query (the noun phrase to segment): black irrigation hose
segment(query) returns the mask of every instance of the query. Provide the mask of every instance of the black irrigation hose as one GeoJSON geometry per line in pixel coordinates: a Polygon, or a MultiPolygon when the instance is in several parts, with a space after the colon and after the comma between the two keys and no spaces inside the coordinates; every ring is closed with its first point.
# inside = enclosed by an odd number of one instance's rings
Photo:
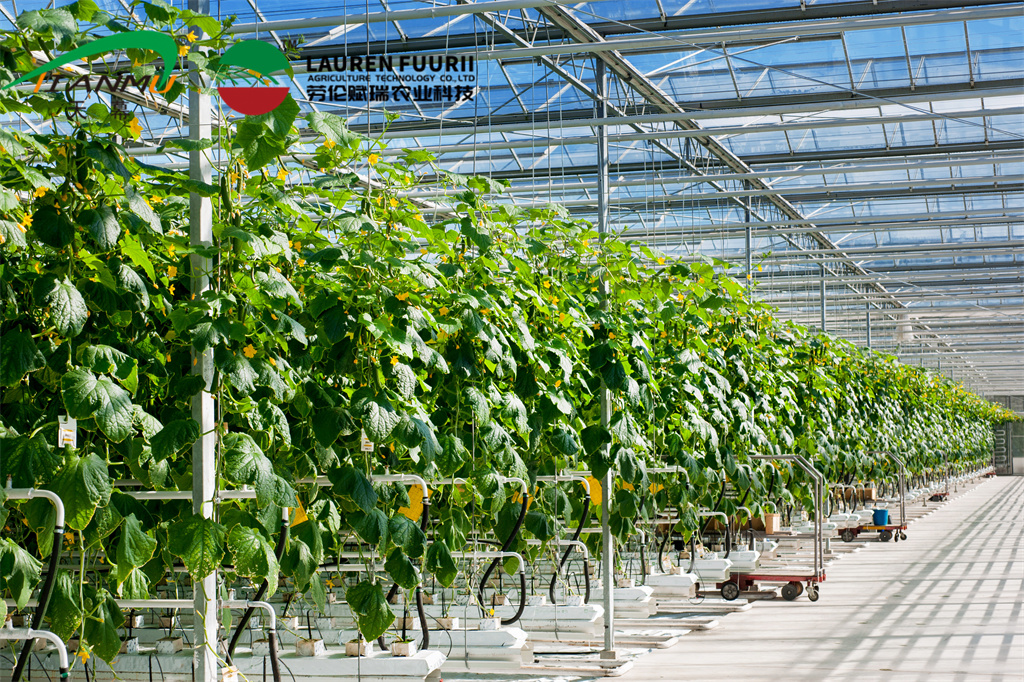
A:
{"type": "MultiPolygon", "coordinates": [[[[501,546],[501,552],[507,552],[516,538],[525,520],[529,498],[528,492],[523,492],[520,514],[509,536],[501,546]]],[[[525,566],[520,566],[520,603],[516,614],[511,619],[502,619],[501,624],[506,625],[512,625],[520,619],[525,609],[526,595],[525,566]]],[[[484,602],[484,588],[490,576],[499,563],[500,558],[496,557],[487,568],[480,582],[479,598],[482,609],[484,602]]]]}
{"type": "MultiPolygon", "coordinates": [[[[417,611],[423,636],[421,646],[422,649],[428,649],[430,641],[429,628],[426,615],[423,604],[421,588],[418,584],[415,592],[417,611]]],[[[429,523],[429,500],[424,496],[423,503],[423,509],[420,527],[422,532],[425,534],[429,523]]]]}
{"type": "MultiPolygon", "coordinates": [[[[235,649],[243,631],[247,626],[255,610],[255,607],[247,607],[234,632],[228,648],[226,658],[230,665],[235,649]]],[[[289,537],[290,523],[287,518],[283,518],[275,553],[278,562],[281,561],[289,537]]],[[[277,668],[276,633],[272,631],[269,635],[274,639],[270,643],[270,653],[275,682],[280,682],[280,674],[277,668]]],[[[264,579],[252,601],[261,601],[269,586],[268,580],[264,579]]]]}
{"type": "MultiPolygon", "coordinates": [[[[43,619],[51,598],[63,541],[64,528],[55,528],[47,575],[38,597],[38,603],[32,621],[32,629],[40,629],[43,619]]],[[[11,677],[12,682],[18,682],[30,657],[36,640],[27,640],[23,647],[11,677]]],[[[67,677],[67,669],[61,669],[62,679],[67,677]]]]}
{"type": "MultiPolygon", "coordinates": [[[[549,598],[552,604],[556,604],[555,593],[555,587],[558,579],[571,553],[575,547],[571,545],[566,548],[560,561],[556,571],[553,575],[549,584],[549,598]]],[[[591,499],[589,492],[586,492],[584,501],[583,510],[580,522],[572,537],[573,542],[578,542],[583,529],[589,521],[591,510],[590,511],[591,499]]],[[[587,564],[586,559],[584,565],[587,597],[585,601],[589,603],[590,587],[589,567],[587,564]]]]}

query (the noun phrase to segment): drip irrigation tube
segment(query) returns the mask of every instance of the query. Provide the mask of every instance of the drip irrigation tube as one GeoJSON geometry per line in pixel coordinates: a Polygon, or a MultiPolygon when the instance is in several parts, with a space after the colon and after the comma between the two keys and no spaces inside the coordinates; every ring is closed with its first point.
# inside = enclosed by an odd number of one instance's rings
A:
{"type": "MultiPolygon", "coordinates": [[[[62,548],[65,518],[65,510],[61,499],[54,492],[32,489],[17,489],[9,488],[4,491],[9,499],[28,499],[45,498],[53,504],[55,509],[55,525],[52,546],[46,576],[38,597],[38,604],[33,615],[30,631],[39,631],[51,598],[62,548]]],[[[12,673],[11,682],[19,682],[34,647],[34,639],[30,639],[24,644],[12,673]]]]}
{"type": "Polygon", "coordinates": [[[45,639],[54,644],[57,649],[59,658],[59,679],[66,680],[69,676],[69,660],[66,646],[63,640],[53,633],[47,630],[27,629],[0,628],[0,640],[26,640],[30,649],[36,639],[45,639]]]}
{"type": "MultiPolygon", "coordinates": [[[[520,513],[515,525],[508,537],[501,545],[501,552],[507,552],[517,537],[525,519],[530,494],[524,489],[522,496],[520,513]]],[[[526,599],[526,583],[524,567],[520,569],[520,603],[516,614],[510,618],[501,620],[502,625],[512,625],[520,619],[525,609],[526,599]]],[[[488,580],[501,559],[497,556],[492,561],[484,573],[480,583],[479,594],[480,605],[482,609],[485,600],[483,590],[488,580]]]]}
{"type": "MultiPolygon", "coordinates": [[[[252,601],[254,605],[247,607],[235,630],[229,645],[226,658],[230,665],[236,647],[242,633],[248,624],[255,609],[255,604],[261,602],[269,586],[268,580],[264,579],[252,601]]],[[[282,511],[282,524],[275,552],[278,563],[281,560],[289,537],[290,524],[287,510],[282,511]]],[[[274,682],[280,682],[280,673],[277,659],[276,640],[276,631],[272,627],[270,635],[270,654],[274,678],[274,682]]]]}
{"type": "MultiPolygon", "coordinates": [[[[548,592],[551,603],[556,605],[555,592],[555,586],[570,555],[575,548],[571,545],[566,548],[557,568],[551,579],[548,592]]],[[[588,489],[585,495],[582,516],[579,524],[575,530],[571,540],[575,542],[579,541],[583,529],[588,523],[590,516],[591,497],[588,489]]],[[[585,554],[584,561],[585,587],[586,593],[584,603],[589,603],[591,589],[589,571],[589,563],[585,554]]]]}

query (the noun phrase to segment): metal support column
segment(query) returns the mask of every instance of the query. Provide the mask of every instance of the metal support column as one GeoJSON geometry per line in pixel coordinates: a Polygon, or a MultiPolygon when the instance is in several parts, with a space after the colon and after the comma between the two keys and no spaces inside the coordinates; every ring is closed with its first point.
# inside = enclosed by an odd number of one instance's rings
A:
{"type": "Polygon", "coordinates": [[[866,346],[869,350],[872,346],[871,327],[871,314],[870,310],[871,308],[870,303],[865,303],[866,310],[865,314],[866,334],[866,346]]]}
{"type": "Polygon", "coordinates": [[[820,270],[820,328],[822,333],[826,332],[826,297],[825,268],[823,264],[819,266],[820,270]]]}
{"type": "MultiPolygon", "coordinates": [[[[601,658],[617,658],[614,648],[614,542],[610,528],[610,508],[612,493],[613,474],[610,469],[602,478],[602,597],[604,612],[604,645],[601,658]]],[[[597,127],[598,201],[598,231],[602,236],[608,232],[609,165],[607,129],[603,124],[597,127]]],[[[595,92],[598,97],[596,104],[596,118],[603,119],[607,114],[607,96],[605,62],[599,58],[595,60],[595,92]]],[[[610,424],[612,409],[610,391],[603,385],[600,392],[601,425],[607,429],[610,424]]],[[[602,306],[607,306],[607,281],[601,280],[602,306]]],[[[604,460],[608,461],[610,454],[610,444],[605,444],[604,460]]]]}
{"type": "MultiPolygon", "coordinates": [[[[206,386],[192,398],[192,416],[200,427],[201,437],[193,444],[193,512],[208,518],[213,518],[216,487],[216,463],[215,404],[211,393],[213,373],[213,352],[209,349],[201,352],[193,348],[193,373],[203,376],[206,386]]],[[[194,583],[194,636],[195,654],[193,662],[196,682],[216,682],[218,670],[218,615],[216,606],[217,586],[217,571],[194,583]]],[[[199,91],[201,84],[199,75],[194,71],[190,77],[189,108],[189,139],[197,141],[211,138],[212,103],[210,95],[199,91]]],[[[189,232],[190,244],[208,246],[213,243],[213,220],[211,200],[191,192],[190,197],[189,232]]],[[[195,297],[210,288],[211,259],[193,253],[190,257],[191,277],[191,292],[195,297]]],[[[212,183],[212,166],[206,150],[189,152],[190,179],[206,183],[212,183]]],[[[188,7],[193,13],[210,14],[210,0],[189,0],[188,7]]],[[[202,33],[198,27],[192,27],[193,32],[202,33]]]]}
{"type": "MultiPolygon", "coordinates": [[[[752,287],[752,228],[750,224],[751,213],[749,200],[744,203],[745,241],[746,271],[746,285],[749,291],[752,287]]],[[[743,181],[744,190],[749,189],[749,182],[743,181]]]]}

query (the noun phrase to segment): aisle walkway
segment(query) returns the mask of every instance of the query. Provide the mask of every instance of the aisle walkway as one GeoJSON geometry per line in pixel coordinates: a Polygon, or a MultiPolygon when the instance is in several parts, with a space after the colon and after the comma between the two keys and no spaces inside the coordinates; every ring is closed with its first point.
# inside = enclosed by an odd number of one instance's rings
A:
{"type": "Polygon", "coordinates": [[[871,682],[1024,681],[1024,550],[1021,543],[1024,526],[1024,477],[1004,477],[988,480],[911,525],[906,543],[870,543],[861,551],[841,558],[829,568],[819,602],[760,602],[749,611],[728,616],[717,630],[688,635],[674,648],[645,655],[621,679],[627,682],[672,681],[788,682],[829,680],[871,682]]]}

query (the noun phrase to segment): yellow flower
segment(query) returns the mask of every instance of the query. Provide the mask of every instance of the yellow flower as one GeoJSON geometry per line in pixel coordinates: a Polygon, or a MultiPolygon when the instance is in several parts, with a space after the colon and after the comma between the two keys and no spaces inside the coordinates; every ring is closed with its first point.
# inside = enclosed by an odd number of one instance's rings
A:
{"type": "Polygon", "coordinates": [[[57,154],[61,156],[67,157],[67,152],[65,148],[63,147],[58,147],[56,151],[57,154]]]}
{"type": "Polygon", "coordinates": [[[555,387],[557,388],[560,387],[560,386],[562,382],[561,380],[557,380],[555,383],[555,387]]]}
{"type": "Polygon", "coordinates": [[[398,356],[392,356],[390,360],[391,364],[394,365],[398,364],[399,360],[397,357],[398,356]]]}
{"type": "Polygon", "coordinates": [[[276,321],[278,318],[275,314],[271,313],[271,318],[276,321]]]}
{"type": "Polygon", "coordinates": [[[389,202],[392,208],[396,208],[398,206],[398,202],[396,198],[391,198],[389,202]]]}
{"type": "Polygon", "coordinates": [[[665,263],[665,258],[663,257],[659,257],[657,260],[658,264],[660,265],[664,265],[665,263]]]}
{"type": "Polygon", "coordinates": [[[370,154],[368,158],[368,162],[371,166],[376,164],[379,160],[379,158],[380,158],[378,154],[372,153],[374,154],[370,154]]]}
{"type": "Polygon", "coordinates": [[[18,225],[22,232],[26,232],[27,228],[31,226],[33,222],[32,216],[26,213],[23,217],[21,222],[18,225]]]}
{"type": "Polygon", "coordinates": [[[289,173],[286,169],[282,167],[278,172],[276,176],[278,180],[284,180],[288,177],[289,173]]]}
{"type": "Polygon", "coordinates": [[[544,281],[541,285],[545,288],[550,288],[551,284],[549,281],[544,281]]]}
{"type": "Polygon", "coordinates": [[[415,219],[421,222],[424,222],[424,218],[423,218],[422,214],[418,213],[415,215],[415,219]]]}
{"type": "Polygon", "coordinates": [[[440,330],[437,335],[437,340],[442,342],[448,339],[448,335],[444,330],[440,330]]]}
{"type": "Polygon", "coordinates": [[[551,296],[550,300],[552,304],[553,304],[557,305],[559,301],[558,297],[554,296],[551,296]]]}
{"type": "Polygon", "coordinates": [[[166,362],[171,362],[171,356],[172,355],[168,354],[166,356],[166,362]]]}
{"type": "Polygon", "coordinates": [[[132,182],[137,182],[141,181],[141,176],[138,174],[136,174],[131,177],[132,182]]]}
{"type": "Polygon", "coordinates": [[[167,272],[168,277],[176,277],[178,273],[177,267],[172,265],[168,267],[167,272]]]}
{"type": "Polygon", "coordinates": [[[152,196],[150,200],[151,202],[156,204],[163,203],[163,198],[158,196],[152,196]]]}
{"type": "Polygon", "coordinates": [[[329,589],[333,589],[335,586],[335,582],[334,584],[333,580],[328,579],[325,583],[328,588],[329,589]]]}
{"type": "Polygon", "coordinates": [[[195,35],[194,31],[190,31],[186,36],[186,38],[189,42],[193,42],[198,39],[197,38],[196,33],[195,35]]]}
{"type": "Polygon", "coordinates": [[[428,249],[424,248],[423,247],[420,251],[422,252],[420,253],[425,255],[428,253],[428,249]]]}
{"type": "Polygon", "coordinates": [[[449,308],[445,306],[441,307],[443,308],[440,308],[439,312],[442,316],[446,316],[449,312],[449,308]]]}
{"type": "Polygon", "coordinates": [[[663,331],[660,332],[660,337],[662,338],[666,338],[667,336],[667,332],[663,331]]]}
{"type": "Polygon", "coordinates": [[[80,647],[78,651],[76,652],[76,656],[80,658],[83,664],[90,658],[90,654],[85,647],[80,647]]]}
{"type": "Polygon", "coordinates": [[[409,292],[404,292],[397,294],[396,297],[398,300],[403,301],[407,300],[409,296],[409,292]]]}
{"type": "Polygon", "coordinates": [[[128,125],[129,130],[132,132],[133,137],[139,137],[142,132],[142,127],[138,117],[136,115],[128,125]]]}
{"type": "Polygon", "coordinates": [[[300,267],[304,266],[306,262],[304,259],[300,258],[296,260],[296,262],[299,267],[300,267]]]}
{"type": "Polygon", "coordinates": [[[173,296],[175,292],[175,285],[171,285],[169,288],[169,293],[173,296]]]}
{"type": "Polygon", "coordinates": [[[616,337],[617,336],[613,333],[609,333],[609,338],[611,339],[615,339],[616,337]]]}
{"type": "Polygon", "coordinates": [[[565,313],[560,312],[559,315],[559,322],[564,325],[566,321],[566,317],[565,313]]]}
{"type": "Polygon", "coordinates": [[[181,56],[185,56],[189,51],[189,46],[187,45],[180,45],[178,48],[178,55],[181,56]]]}
{"type": "Polygon", "coordinates": [[[39,198],[45,195],[47,191],[48,191],[46,187],[37,187],[33,193],[34,197],[39,198]]]}
{"type": "Polygon", "coordinates": [[[251,343],[243,349],[243,353],[247,358],[251,359],[255,357],[257,353],[256,349],[255,349],[251,343]]]}
{"type": "Polygon", "coordinates": [[[275,367],[276,367],[277,364],[275,359],[272,357],[268,357],[268,360],[271,365],[275,367]]]}
{"type": "Polygon", "coordinates": [[[324,144],[324,146],[328,149],[333,149],[336,145],[336,143],[331,139],[327,139],[324,144]]]}

